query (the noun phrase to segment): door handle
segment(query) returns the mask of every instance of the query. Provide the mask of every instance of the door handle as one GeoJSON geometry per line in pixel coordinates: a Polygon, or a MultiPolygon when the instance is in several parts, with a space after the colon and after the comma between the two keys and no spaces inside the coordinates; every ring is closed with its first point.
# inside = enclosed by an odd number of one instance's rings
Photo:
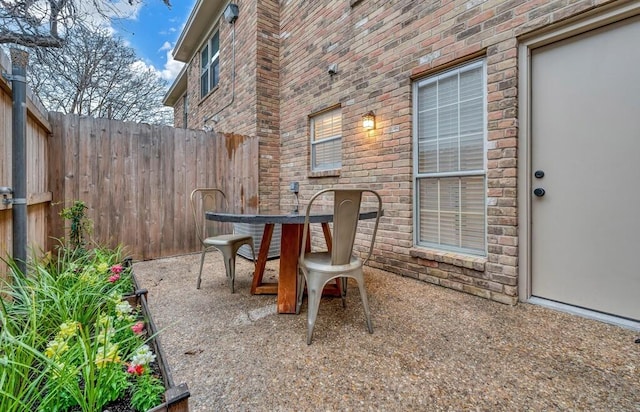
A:
{"type": "Polygon", "coordinates": [[[545,194],[545,190],[542,188],[535,188],[533,192],[535,196],[540,197],[544,196],[545,194]]]}

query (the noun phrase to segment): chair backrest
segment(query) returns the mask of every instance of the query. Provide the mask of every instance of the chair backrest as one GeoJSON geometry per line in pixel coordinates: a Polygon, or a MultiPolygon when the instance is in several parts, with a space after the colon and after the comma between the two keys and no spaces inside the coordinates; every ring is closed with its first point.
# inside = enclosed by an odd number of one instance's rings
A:
{"type": "Polygon", "coordinates": [[[329,188],[317,192],[310,200],[307,206],[303,232],[301,256],[304,256],[309,228],[310,213],[316,201],[329,194],[333,194],[333,226],[331,256],[332,258],[332,265],[339,265],[348,263],[352,255],[360,215],[362,207],[362,198],[364,193],[369,193],[374,195],[376,203],[377,215],[376,213],[375,222],[367,255],[364,261],[365,262],[370,258],[373,251],[373,247],[382,210],[382,203],[380,195],[375,191],[368,189],[353,189],[329,188]]]}
{"type": "Polygon", "coordinates": [[[227,201],[225,193],[221,190],[216,188],[196,188],[191,192],[190,199],[197,235],[201,243],[204,242],[204,239],[214,234],[214,227],[218,223],[205,219],[205,211],[212,210],[220,211],[227,208],[227,201]]]}

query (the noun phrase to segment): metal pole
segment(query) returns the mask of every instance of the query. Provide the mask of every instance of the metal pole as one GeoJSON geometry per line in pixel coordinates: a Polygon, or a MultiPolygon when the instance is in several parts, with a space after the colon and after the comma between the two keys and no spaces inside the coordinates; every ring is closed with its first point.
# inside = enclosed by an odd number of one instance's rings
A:
{"type": "Polygon", "coordinates": [[[11,47],[12,72],[11,76],[13,101],[12,124],[12,171],[13,199],[12,218],[13,240],[13,256],[18,268],[22,273],[26,273],[27,251],[27,184],[26,165],[27,161],[26,150],[26,119],[27,115],[26,88],[26,69],[28,61],[28,52],[11,47]]]}

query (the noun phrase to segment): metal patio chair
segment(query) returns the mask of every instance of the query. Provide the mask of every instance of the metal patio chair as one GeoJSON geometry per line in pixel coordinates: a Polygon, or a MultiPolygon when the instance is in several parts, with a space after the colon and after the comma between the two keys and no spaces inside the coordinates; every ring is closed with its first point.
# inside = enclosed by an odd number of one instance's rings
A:
{"type": "Polygon", "coordinates": [[[314,327],[323,290],[326,284],[336,278],[340,278],[342,305],[346,307],[347,278],[354,278],[358,285],[365,314],[369,333],[373,333],[373,329],[363,275],[363,266],[371,256],[382,210],[381,196],[375,191],[367,189],[342,189],[332,188],[319,191],[310,200],[307,206],[303,231],[301,252],[299,257],[298,288],[297,292],[296,313],[300,312],[306,282],[308,301],[307,336],[307,344],[311,344],[314,327]],[[333,227],[331,251],[315,252],[306,252],[307,238],[309,234],[309,214],[315,202],[326,197],[333,193],[333,227]],[[362,195],[365,193],[373,194],[377,203],[377,213],[366,258],[362,260],[353,253],[354,245],[362,204],[362,195]]]}
{"type": "Polygon", "coordinates": [[[216,222],[210,221],[205,218],[205,212],[208,210],[213,210],[222,203],[224,208],[227,209],[227,201],[226,196],[222,190],[215,188],[197,188],[191,192],[190,198],[197,235],[203,247],[199,272],[197,280],[197,289],[200,289],[203,265],[206,252],[215,249],[222,253],[224,260],[226,275],[230,282],[231,293],[234,293],[235,270],[236,254],[241,246],[247,244],[251,250],[254,266],[256,262],[252,235],[233,234],[231,230],[226,230],[229,225],[216,222]],[[220,231],[229,233],[219,233],[220,231]]]}

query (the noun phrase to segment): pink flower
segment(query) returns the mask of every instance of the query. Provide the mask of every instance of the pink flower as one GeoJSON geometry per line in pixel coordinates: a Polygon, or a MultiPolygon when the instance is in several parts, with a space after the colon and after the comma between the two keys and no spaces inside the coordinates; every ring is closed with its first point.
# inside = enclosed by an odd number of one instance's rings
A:
{"type": "Polygon", "coordinates": [[[140,321],[135,324],[131,326],[132,331],[137,334],[141,334],[143,332],[144,328],[144,322],[140,321]]]}
{"type": "Polygon", "coordinates": [[[115,274],[111,276],[110,276],[108,280],[110,283],[114,283],[121,278],[119,274],[115,274]]]}
{"type": "Polygon", "coordinates": [[[119,275],[123,270],[123,268],[121,264],[115,264],[117,265],[113,265],[110,270],[111,270],[111,274],[112,273],[115,275],[119,275]]]}
{"type": "Polygon", "coordinates": [[[132,364],[128,367],[127,371],[128,373],[138,375],[142,375],[144,371],[144,365],[132,364]]]}

